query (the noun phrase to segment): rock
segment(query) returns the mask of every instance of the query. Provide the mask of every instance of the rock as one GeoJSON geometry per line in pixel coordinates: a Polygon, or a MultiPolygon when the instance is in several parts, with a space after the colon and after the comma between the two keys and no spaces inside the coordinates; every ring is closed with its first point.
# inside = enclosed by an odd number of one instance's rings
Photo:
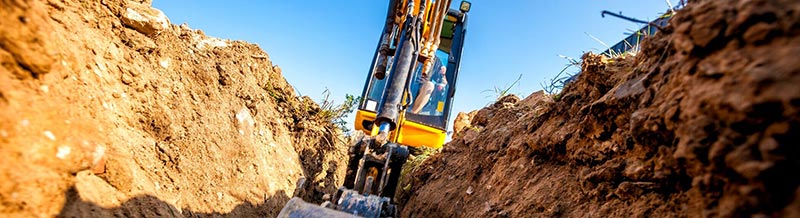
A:
{"type": "Polygon", "coordinates": [[[40,2],[34,1],[4,1],[0,7],[0,14],[2,14],[2,18],[0,18],[0,36],[0,52],[0,59],[3,63],[4,69],[9,69],[2,74],[11,74],[21,79],[37,78],[50,72],[56,62],[55,57],[63,50],[57,46],[55,33],[56,27],[49,22],[49,16],[40,16],[39,13],[43,14],[47,14],[47,7],[40,2]],[[19,68],[10,68],[9,63],[14,63],[15,61],[19,68]]]}
{"type": "Polygon", "coordinates": [[[754,179],[760,175],[765,171],[773,166],[774,164],[770,162],[752,161],[748,161],[732,166],[735,171],[744,177],[748,179],[754,179]]]}
{"type": "Polygon", "coordinates": [[[454,121],[453,128],[453,138],[454,138],[458,136],[467,128],[471,127],[470,123],[472,119],[472,118],[477,112],[478,111],[473,111],[469,113],[459,112],[454,121]]]}
{"type": "Polygon", "coordinates": [[[463,138],[466,144],[472,144],[472,142],[478,138],[479,134],[479,130],[467,129],[465,130],[467,131],[463,132],[463,138]]]}
{"type": "Polygon", "coordinates": [[[633,182],[625,181],[620,183],[618,187],[613,193],[622,199],[631,199],[639,197],[658,188],[658,184],[651,182],[633,182]]]}
{"type": "Polygon", "coordinates": [[[105,173],[105,169],[106,165],[105,157],[101,157],[101,159],[100,159],[91,167],[92,173],[96,174],[100,174],[105,173]]]}
{"type": "Polygon", "coordinates": [[[224,40],[218,38],[210,37],[199,37],[202,39],[196,39],[195,42],[196,43],[195,47],[198,49],[207,49],[207,48],[211,49],[219,47],[226,47],[230,45],[224,40]]]}
{"type": "Polygon", "coordinates": [[[772,34],[773,36],[778,29],[776,24],[772,23],[765,23],[761,22],[763,23],[758,23],[754,25],[747,30],[742,37],[747,43],[752,44],[760,43],[765,41],[769,39],[772,34]]]}
{"type": "Polygon", "coordinates": [[[92,154],[92,172],[96,174],[104,173],[105,171],[106,159],[106,149],[103,145],[99,145],[95,147],[95,149],[92,154]]]}
{"type": "Polygon", "coordinates": [[[477,111],[471,118],[471,126],[486,126],[490,120],[494,117],[494,109],[489,107],[487,107],[477,111]]]}
{"type": "Polygon", "coordinates": [[[252,132],[254,128],[255,122],[251,115],[249,110],[247,109],[249,108],[242,108],[236,113],[234,117],[236,121],[236,125],[237,129],[241,136],[242,135],[250,135],[252,132]]]}
{"type": "Polygon", "coordinates": [[[495,104],[496,105],[500,104],[501,105],[504,103],[508,103],[515,104],[520,101],[520,98],[517,96],[513,94],[509,94],[509,95],[504,96],[498,100],[495,104]]]}
{"type": "Polygon", "coordinates": [[[159,64],[161,67],[166,69],[169,68],[171,61],[171,59],[169,58],[164,58],[159,61],[159,64]]]}
{"type": "Polygon", "coordinates": [[[64,159],[71,153],[71,148],[68,146],[60,146],[57,148],[57,152],[56,157],[63,160],[64,159]]]}
{"type": "Polygon", "coordinates": [[[55,135],[50,131],[44,131],[43,134],[44,136],[52,141],[55,141],[56,139],[55,135]]]}
{"type": "Polygon", "coordinates": [[[504,210],[499,212],[498,211],[498,216],[503,217],[508,217],[508,212],[504,210]]]}
{"type": "Polygon", "coordinates": [[[548,100],[548,96],[546,95],[545,95],[544,91],[540,90],[531,94],[525,98],[521,100],[516,103],[516,106],[524,106],[535,107],[542,102],[548,100]]]}
{"type": "Polygon", "coordinates": [[[632,161],[628,161],[625,168],[622,173],[624,177],[635,179],[640,179],[644,178],[647,173],[651,171],[646,169],[645,165],[642,161],[638,160],[634,160],[632,161]]]}
{"type": "Polygon", "coordinates": [[[126,25],[145,35],[152,35],[160,32],[170,27],[169,20],[163,12],[157,9],[135,2],[128,2],[126,10],[122,12],[121,21],[126,25]]]}

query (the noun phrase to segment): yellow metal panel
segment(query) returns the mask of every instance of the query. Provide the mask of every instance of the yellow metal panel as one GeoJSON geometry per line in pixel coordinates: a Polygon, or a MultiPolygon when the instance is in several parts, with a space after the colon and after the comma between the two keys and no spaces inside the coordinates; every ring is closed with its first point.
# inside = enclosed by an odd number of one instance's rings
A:
{"type": "MultiPolygon", "coordinates": [[[[433,148],[440,148],[443,146],[446,136],[446,132],[442,130],[438,129],[418,123],[406,120],[403,118],[400,119],[400,127],[394,132],[390,138],[397,143],[400,144],[413,147],[418,147],[423,146],[433,148]]],[[[372,135],[372,130],[363,128],[362,124],[363,120],[372,121],[376,118],[376,113],[362,110],[358,110],[356,114],[355,129],[364,132],[365,134],[372,135]]]]}
{"type": "Polygon", "coordinates": [[[373,121],[376,117],[376,113],[363,110],[358,110],[356,114],[356,118],[354,124],[356,130],[359,130],[363,132],[367,135],[372,135],[372,130],[370,129],[365,129],[362,125],[362,124],[364,120],[373,121]]]}
{"type": "Polygon", "coordinates": [[[444,143],[446,136],[446,132],[442,130],[427,126],[419,123],[403,120],[401,122],[402,128],[398,131],[400,131],[397,139],[397,143],[405,145],[414,147],[418,147],[423,146],[437,149],[442,147],[444,143]]]}

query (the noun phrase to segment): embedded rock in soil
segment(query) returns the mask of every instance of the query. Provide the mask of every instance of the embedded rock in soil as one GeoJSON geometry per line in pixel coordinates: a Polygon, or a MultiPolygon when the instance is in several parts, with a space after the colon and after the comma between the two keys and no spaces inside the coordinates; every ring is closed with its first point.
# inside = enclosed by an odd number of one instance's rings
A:
{"type": "Polygon", "coordinates": [[[121,19],[124,24],[146,35],[150,35],[155,34],[164,30],[170,28],[170,23],[165,14],[161,11],[152,7],[135,2],[127,2],[127,8],[122,12],[121,19]]]}

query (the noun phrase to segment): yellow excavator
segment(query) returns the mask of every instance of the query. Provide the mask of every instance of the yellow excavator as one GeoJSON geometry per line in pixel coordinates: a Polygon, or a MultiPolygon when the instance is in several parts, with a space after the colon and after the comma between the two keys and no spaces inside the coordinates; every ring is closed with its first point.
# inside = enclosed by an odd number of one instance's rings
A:
{"type": "Polygon", "coordinates": [[[398,183],[402,167],[410,155],[422,147],[441,148],[446,138],[447,122],[450,115],[466,32],[467,16],[471,6],[470,2],[462,1],[457,9],[449,8],[453,0],[390,0],[386,19],[366,81],[354,123],[356,131],[363,131],[367,135],[350,146],[347,173],[342,187],[327,201],[321,205],[307,203],[298,198],[292,198],[282,210],[278,217],[397,217],[397,211],[393,199],[398,183]]]}

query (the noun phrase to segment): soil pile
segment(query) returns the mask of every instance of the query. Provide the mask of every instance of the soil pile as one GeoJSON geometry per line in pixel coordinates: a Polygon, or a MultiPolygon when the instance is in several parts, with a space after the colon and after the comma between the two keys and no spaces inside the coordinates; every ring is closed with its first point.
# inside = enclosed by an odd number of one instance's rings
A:
{"type": "Polygon", "coordinates": [[[788,0],[759,0],[715,1],[693,1],[675,16],[661,33],[645,42],[638,56],[622,59],[608,59],[592,54],[584,55],[581,75],[557,97],[536,93],[524,99],[508,96],[491,106],[476,112],[469,123],[443,150],[423,163],[410,177],[417,179],[408,187],[411,194],[402,198],[404,217],[539,217],[546,216],[591,217],[746,217],[800,217],[800,178],[796,175],[800,165],[800,65],[796,59],[800,54],[800,2],[788,0]]]}
{"type": "Polygon", "coordinates": [[[243,216],[274,216],[295,192],[310,201],[319,201],[324,193],[333,193],[344,172],[345,148],[332,124],[318,116],[321,108],[308,98],[299,98],[264,52],[255,45],[209,37],[184,25],[174,25],[159,11],[150,7],[150,2],[115,0],[91,1],[34,1],[0,0],[0,129],[0,207],[0,217],[82,217],[243,216]],[[300,177],[306,178],[301,189],[296,190],[300,177]]]}

